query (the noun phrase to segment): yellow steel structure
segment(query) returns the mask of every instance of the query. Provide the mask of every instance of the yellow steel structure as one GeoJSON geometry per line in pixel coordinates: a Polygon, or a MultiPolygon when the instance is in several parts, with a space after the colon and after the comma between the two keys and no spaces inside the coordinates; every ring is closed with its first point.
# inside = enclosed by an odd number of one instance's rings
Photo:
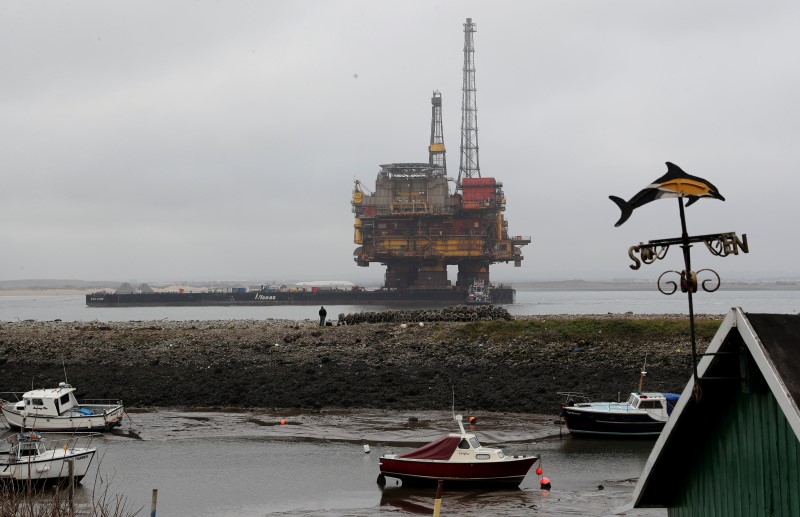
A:
{"type": "Polygon", "coordinates": [[[354,219],[354,242],[360,246],[355,253],[355,261],[363,267],[375,261],[387,266],[386,287],[437,287],[448,285],[446,271],[447,265],[459,265],[458,285],[470,285],[476,279],[488,281],[490,263],[512,262],[519,267],[523,258],[520,247],[530,242],[530,237],[513,237],[508,235],[508,224],[504,217],[505,199],[501,184],[491,178],[467,179],[461,193],[451,194],[442,169],[423,163],[383,164],[377,178],[375,193],[365,193],[362,184],[357,180],[352,197],[354,219]]]}

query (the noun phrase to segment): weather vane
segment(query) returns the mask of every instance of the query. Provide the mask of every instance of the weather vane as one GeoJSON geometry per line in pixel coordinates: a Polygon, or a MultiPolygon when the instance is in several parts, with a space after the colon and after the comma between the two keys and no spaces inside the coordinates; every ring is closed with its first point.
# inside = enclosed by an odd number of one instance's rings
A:
{"type": "Polygon", "coordinates": [[[700,399],[701,391],[697,374],[697,360],[695,327],[692,294],[698,290],[698,274],[709,273],[714,277],[700,282],[700,287],[707,292],[716,291],[720,285],[720,278],[717,272],[710,269],[692,270],[690,252],[693,242],[703,242],[712,254],[718,256],[738,255],[740,249],[744,254],[749,252],[746,235],[739,239],[734,232],[694,236],[688,236],[684,207],[690,206],[703,197],[725,200],[714,185],[705,179],[687,174],[675,164],[666,161],[668,172],[656,180],[627,201],[615,196],[608,197],[620,207],[621,215],[614,227],[619,227],[630,218],[633,210],[655,200],[665,198],[678,198],[682,235],[678,238],[653,240],[629,247],[629,256],[633,262],[631,269],[638,270],[642,263],[650,264],[665,257],[671,245],[680,245],[683,251],[684,265],[685,269],[681,272],[668,270],[660,275],[657,284],[659,291],[667,295],[674,294],[678,288],[678,282],[663,280],[666,275],[673,273],[679,275],[681,291],[687,293],[688,299],[694,384],[693,392],[696,400],[700,399]],[[688,198],[685,206],[682,198],[688,198]]]}

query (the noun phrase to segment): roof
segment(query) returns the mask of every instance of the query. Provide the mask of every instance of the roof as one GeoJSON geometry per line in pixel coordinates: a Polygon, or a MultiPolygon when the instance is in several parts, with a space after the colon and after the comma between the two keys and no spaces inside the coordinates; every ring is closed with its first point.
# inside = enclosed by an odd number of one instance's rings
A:
{"type": "Polygon", "coordinates": [[[741,308],[733,308],[726,316],[697,367],[702,393],[701,401],[697,402],[692,395],[694,383],[690,377],[671,416],[653,448],[635,489],[633,499],[633,507],[662,506],[672,495],[670,491],[675,485],[669,479],[685,468],[685,458],[695,453],[700,443],[696,438],[698,424],[702,426],[704,419],[715,418],[708,413],[714,409],[714,403],[721,401],[740,386],[740,378],[731,376],[732,371],[738,376],[740,366],[739,347],[744,346],[761,374],[796,437],[800,441],[800,410],[797,405],[800,398],[800,355],[796,352],[800,347],[800,315],[744,313],[741,308]]]}
{"type": "Polygon", "coordinates": [[[66,393],[75,391],[75,388],[69,385],[66,385],[55,388],[49,388],[35,389],[27,392],[23,394],[23,397],[32,398],[56,398],[66,393]]]}

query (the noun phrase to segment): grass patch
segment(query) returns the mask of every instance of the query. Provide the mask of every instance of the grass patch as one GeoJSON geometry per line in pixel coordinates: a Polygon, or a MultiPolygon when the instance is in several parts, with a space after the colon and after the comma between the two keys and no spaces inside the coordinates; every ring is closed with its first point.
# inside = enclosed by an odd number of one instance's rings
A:
{"type": "MultiPolygon", "coordinates": [[[[690,331],[688,318],[682,319],[660,318],[608,318],[577,317],[566,319],[554,319],[518,320],[510,321],[498,320],[469,323],[450,331],[450,336],[467,340],[482,340],[507,341],[515,339],[533,339],[559,341],[573,341],[598,339],[659,341],[676,338],[681,339],[690,336],[690,331]]],[[[695,323],[696,337],[702,341],[710,341],[721,324],[721,320],[698,319],[695,323]]]]}

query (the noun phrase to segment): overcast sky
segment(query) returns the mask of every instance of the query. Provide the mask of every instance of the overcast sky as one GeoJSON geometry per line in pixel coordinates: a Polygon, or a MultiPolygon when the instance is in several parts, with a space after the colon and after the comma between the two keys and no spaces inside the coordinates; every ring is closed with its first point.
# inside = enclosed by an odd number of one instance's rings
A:
{"type": "Polygon", "coordinates": [[[507,280],[655,278],[666,269],[683,269],[678,248],[659,263],[631,272],[626,250],[636,242],[680,236],[677,200],[659,200],[636,210],[629,221],[615,229],[619,211],[607,195],[628,199],[666,171],[666,160],[714,183],[727,201],[704,199],[686,209],[690,235],[735,231],[748,236],[750,254],[724,258],[712,257],[702,245],[693,247],[693,268],[715,268],[724,279],[797,277],[800,174],[800,3],[716,1],[490,2],[438,1],[58,1],[0,3],[0,279],[67,278],[90,280],[344,280],[380,284],[385,269],[377,263],[363,269],[355,265],[351,192],[356,178],[373,190],[380,163],[427,161],[431,92],[441,90],[450,177],[458,175],[464,20],[471,16],[477,25],[475,56],[481,174],[504,183],[510,233],[531,236],[522,267],[493,265],[492,278],[507,280]]]}

